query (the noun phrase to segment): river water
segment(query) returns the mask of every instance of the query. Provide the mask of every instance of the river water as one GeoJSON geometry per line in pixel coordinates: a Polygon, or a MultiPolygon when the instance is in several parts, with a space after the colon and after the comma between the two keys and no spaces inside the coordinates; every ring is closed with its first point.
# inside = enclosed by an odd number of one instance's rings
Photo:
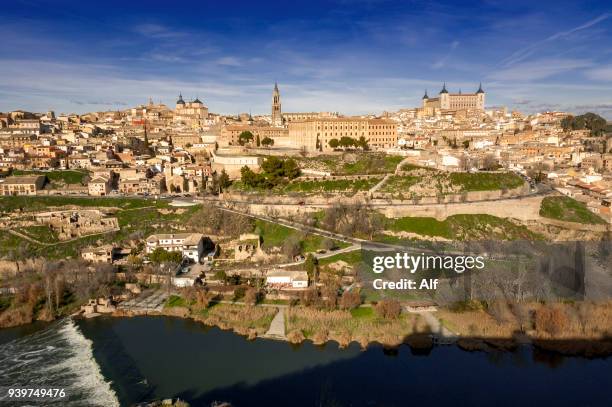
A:
{"type": "MultiPolygon", "coordinates": [[[[142,401],[179,396],[195,406],[208,406],[215,401],[228,401],[237,406],[404,406],[426,403],[430,405],[509,406],[519,405],[594,406],[612,406],[612,358],[600,359],[568,358],[526,347],[513,352],[488,353],[463,351],[453,346],[434,347],[427,355],[414,352],[406,345],[392,352],[376,346],[363,351],[356,345],[341,350],[333,343],[318,347],[308,343],[296,346],[283,342],[259,339],[252,342],[230,332],[204,326],[191,320],[162,317],[109,318],[101,317],[89,320],[66,320],[23,328],[0,331],[0,388],[17,385],[27,386],[64,387],[69,399],[55,402],[31,402],[30,405],[103,406],[130,405],[142,401]]],[[[0,406],[12,404],[0,401],[0,406]]]]}

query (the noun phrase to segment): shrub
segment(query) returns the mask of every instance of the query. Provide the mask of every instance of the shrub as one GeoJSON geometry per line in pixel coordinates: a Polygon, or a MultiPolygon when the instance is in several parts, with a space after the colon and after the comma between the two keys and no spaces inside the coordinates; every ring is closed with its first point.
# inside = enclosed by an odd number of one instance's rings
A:
{"type": "Polygon", "coordinates": [[[342,309],[348,310],[356,308],[361,304],[361,297],[358,291],[345,291],[342,295],[339,301],[339,307],[342,309]]]}
{"type": "Polygon", "coordinates": [[[292,331],[287,334],[287,338],[290,342],[295,344],[303,342],[305,339],[305,335],[301,332],[303,331],[295,330],[293,331],[292,331]]]}
{"type": "Polygon", "coordinates": [[[509,321],[510,313],[508,306],[505,301],[497,300],[490,303],[488,309],[488,313],[495,319],[498,324],[501,324],[509,321]]]}
{"type": "Polygon", "coordinates": [[[226,272],[222,270],[215,271],[214,278],[216,280],[225,282],[227,278],[227,276],[226,272]]]}
{"type": "Polygon", "coordinates": [[[233,300],[236,301],[244,297],[246,292],[246,291],[245,287],[241,286],[239,286],[234,289],[234,295],[233,300]]]}
{"type": "Polygon", "coordinates": [[[567,328],[568,322],[567,316],[562,308],[557,305],[547,307],[543,306],[539,309],[536,312],[535,320],[536,330],[545,332],[551,335],[557,335],[567,328]]]}
{"type": "Polygon", "coordinates": [[[308,307],[309,306],[314,306],[318,305],[319,301],[319,297],[318,293],[316,289],[308,289],[308,290],[301,291],[299,295],[301,304],[308,307]]]}
{"type": "Polygon", "coordinates": [[[400,303],[396,300],[382,300],[376,304],[375,309],[378,316],[387,319],[394,319],[398,318],[401,313],[401,307],[400,303]]]}
{"type": "Polygon", "coordinates": [[[313,343],[317,345],[323,344],[327,342],[329,333],[328,333],[327,329],[323,328],[323,329],[318,330],[313,334],[312,339],[313,343]]]}
{"type": "Polygon", "coordinates": [[[261,291],[260,291],[255,288],[251,287],[246,290],[246,291],[244,295],[244,302],[248,305],[255,305],[262,299],[262,295],[261,291]]]}

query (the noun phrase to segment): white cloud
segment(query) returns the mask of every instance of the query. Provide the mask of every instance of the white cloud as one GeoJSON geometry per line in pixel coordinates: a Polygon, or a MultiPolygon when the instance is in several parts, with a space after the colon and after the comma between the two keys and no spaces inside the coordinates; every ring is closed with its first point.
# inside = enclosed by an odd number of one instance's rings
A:
{"type": "MultiPolygon", "coordinates": [[[[128,75],[115,67],[102,65],[56,63],[39,61],[13,60],[3,60],[0,66],[0,85],[3,95],[0,99],[0,112],[20,108],[36,111],[43,111],[50,108],[60,111],[71,111],[77,108],[80,112],[103,109],[99,101],[118,101],[132,105],[146,102],[149,96],[157,100],[161,99],[167,103],[173,103],[180,91],[187,97],[194,97],[199,94],[203,99],[230,100],[239,98],[242,94],[251,92],[249,86],[226,83],[212,79],[200,80],[177,79],[160,76],[145,76],[136,74],[128,75]]],[[[109,102],[107,108],[116,108],[119,103],[109,102]]]]}
{"type": "Polygon", "coordinates": [[[441,58],[433,64],[432,63],[432,68],[435,69],[439,69],[444,67],[447,63],[447,62],[450,58],[454,50],[456,50],[460,44],[460,42],[456,40],[450,43],[450,50],[441,58]]]}
{"type": "Polygon", "coordinates": [[[507,67],[519,63],[532,55],[543,46],[560,39],[567,38],[578,32],[591,27],[609,18],[610,14],[606,13],[584,23],[568,30],[558,32],[540,41],[534,42],[526,47],[518,50],[502,61],[502,65],[507,66],[507,67]]]}
{"type": "Polygon", "coordinates": [[[133,27],[133,31],[141,35],[148,37],[161,39],[162,38],[171,38],[180,37],[185,35],[185,33],[178,31],[173,30],[163,25],[152,23],[143,23],[145,24],[140,24],[133,27]]]}
{"type": "Polygon", "coordinates": [[[586,71],[585,74],[588,78],[593,80],[608,81],[612,81],[612,66],[607,66],[605,67],[597,68],[586,71]]]}
{"type": "Polygon", "coordinates": [[[499,70],[489,75],[489,79],[504,81],[524,81],[526,82],[540,80],[556,75],[570,71],[592,67],[592,62],[588,60],[572,59],[547,59],[528,62],[514,65],[514,66],[499,70]]]}
{"type": "Polygon", "coordinates": [[[243,65],[241,60],[235,57],[231,56],[226,56],[220,58],[215,61],[216,64],[226,66],[238,67],[243,65]]]}

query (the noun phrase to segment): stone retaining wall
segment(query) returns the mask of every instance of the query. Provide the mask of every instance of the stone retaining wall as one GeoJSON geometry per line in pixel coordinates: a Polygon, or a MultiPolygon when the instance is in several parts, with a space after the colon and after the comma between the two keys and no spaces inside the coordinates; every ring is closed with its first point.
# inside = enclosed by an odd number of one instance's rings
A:
{"type": "MultiPolygon", "coordinates": [[[[530,220],[534,221],[542,219],[539,214],[541,202],[544,196],[531,196],[522,198],[494,201],[487,201],[467,203],[454,203],[430,204],[424,205],[404,204],[395,206],[391,205],[378,205],[374,208],[389,218],[395,218],[411,216],[416,217],[432,217],[441,221],[452,215],[463,214],[488,214],[504,218],[513,218],[525,221],[530,220]]],[[[269,203],[262,203],[248,202],[236,204],[230,204],[232,208],[249,213],[261,215],[288,217],[313,213],[342,201],[337,199],[324,204],[312,205],[308,204],[300,205],[277,202],[273,204],[269,203]]],[[[369,203],[379,203],[374,200],[369,203]]],[[[368,202],[363,199],[363,203],[368,202]]]]}
{"type": "Polygon", "coordinates": [[[393,218],[405,217],[409,216],[416,217],[432,217],[441,221],[452,215],[465,214],[487,214],[503,218],[515,218],[523,221],[540,219],[539,211],[543,196],[531,196],[522,198],[494,201],[487,201],[467,203],[447,203],[427,205],[414,205],[392,206],[379,209],[379,211],[388,217],[393,218]]]}
{"type": "Polygon", "coordinates": [[[603,233],[610,230],[610,225],[598,224],[587,224],[575,222],[571,222],[542,217],[539,218],[537,223],[542,223],[567,229],[578,231],[588,231],[592,232],[603,233]]]}
{"type": "Polygon", "coordinates": [[[504,190],[482,191],[472,191],[456,194],[450,194],[438,196],[420,197],[412,199],[408,198],[404,199],[393,199],[393,195],[398,196],[396,194],[376,192],[372,194],[372,198],[375,199],[385,200],[391,204],[396,203],[401,203],[410,202],[424,204],[473,202],[517,197],[529,194],[530,189],[528,183],[523,185],[513,189],[504,190]]]}
{"type": "Polygon", "coordinates": [[[391,194],[375,193],[370,196],[365,191],[359,192],[352,196],[345,196],[341,194],[295,195],[277,195],[273,194],[267,195],[249,193],[231,192],[222,194],[222,200],[229,201],[247,202],[251,204],[270,204],[275,205],[284,204],[291,205],[300,204],[306,206],[326,206],[340,203],[352,205],[369,202],[380,205],[401,205],[412,204],[417,205],[451,203],[472,203],[525,196],[529,193],[529,186],[526,184],[522,186],[507,190],[481,191],[474,191],[457,194],[451,194],[440,196],[422,197],[415,199],[392,199],[391,194]]]}

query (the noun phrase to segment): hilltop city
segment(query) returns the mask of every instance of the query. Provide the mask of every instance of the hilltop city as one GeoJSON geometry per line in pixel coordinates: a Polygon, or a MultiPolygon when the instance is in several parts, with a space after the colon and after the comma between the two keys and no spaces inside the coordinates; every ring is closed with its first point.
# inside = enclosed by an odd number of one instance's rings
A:
{"type": "MultiPolygon", "coordinates": [[[[458,294],[454,278],[442,278],[435,294],[388,296],[371,287],[364,250],[390,250],[410,244],[496,241],[597,242],[609,240],[612,196],[612,126],[598,114],[551,111],[528,114],[487,105],[486,84],[475,83],[471,90],[454,89],[451,83],[441,83],[439,90],[425,89],[421,105],[375,115],[348,116],[339,112],[284,112],[280,84],[272,85],[270,115],[212,113],[201,97],[187,98],[180,93],[172,106],[153,101],[123,110],[70,114],[16,110],[0,114],[0,267],[1,279],[0,326],[12,326],[77,312],[84,316],[158,314],[188,317],[250,336],[322,343],[332,339],[344,345],[356,340],[364,346],[374,341],[397,346],[407,335],[420,344],[435,338],[455,341],[467,336],[513,336],[516,331],[533,340],[569,337],[600,339],[609,329],[606,304],[563,302],[549,306],[537,300],[560,292],[546,273],[530,272],[534,258],[497,257],[487,267],[499,266],[499,279],[514,287],[496,301],[479,290],[491,277],[476,274],[458,294]],[[513,266],[519,274],[503,274],[513,266]]],[[[565,277],[573,302],[595,295],[584,278],[565,277]]],[[[557,264],[577,265],[584,249],[573,247],[554,258],[557,264]]]]}

